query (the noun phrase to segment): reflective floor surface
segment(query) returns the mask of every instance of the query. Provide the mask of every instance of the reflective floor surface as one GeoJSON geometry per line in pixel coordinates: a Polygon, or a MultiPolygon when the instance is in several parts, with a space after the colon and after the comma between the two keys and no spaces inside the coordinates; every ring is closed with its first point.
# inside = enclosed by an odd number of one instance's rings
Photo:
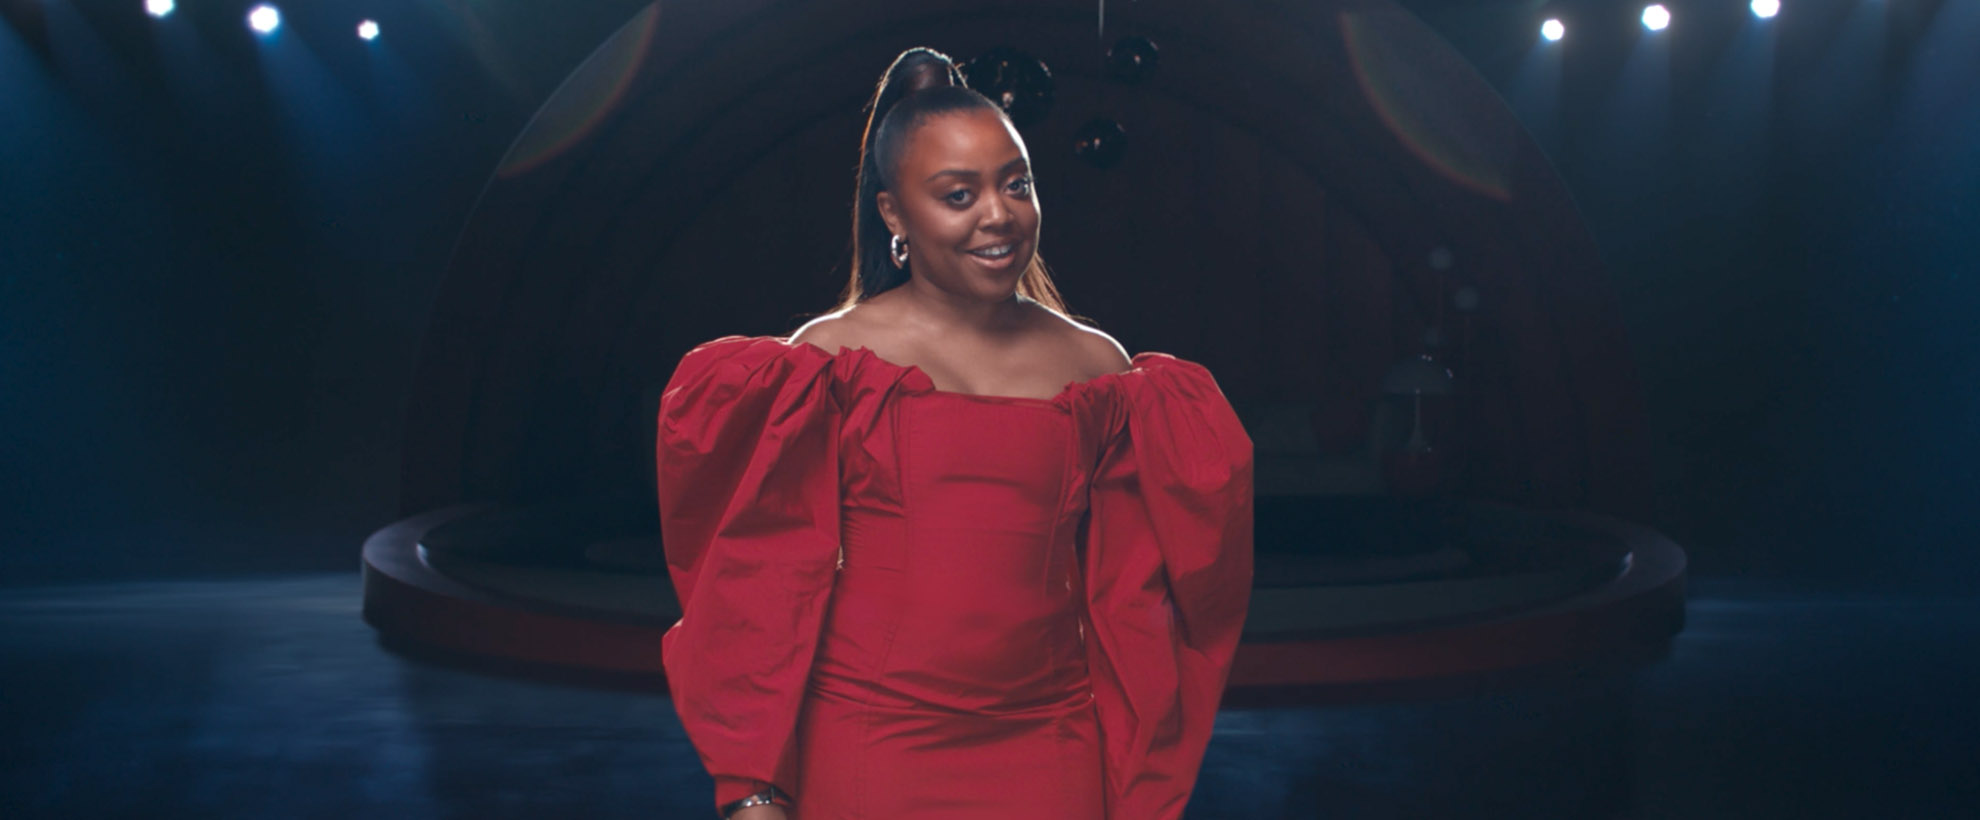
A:
{"type": "MultiPolygon", "coordinates": [[[[355,573],[0,590],[0,720],[8,737],[0,762],[0,814],[10,817],[702,818],[712,816],[709,784],[666,699],[633,683],[520,677],[391,651],[359,617],[360,583],[355,573]]],[[[1702,580],[1693,582],[1689,624],[1667,659],[1635,671],[1553,676],[1452,697],[1316,706],[1228,709],[1221,715],[1188,818],[1958,818],[1980,801],[1980,709],[1970,699],[1980,675],[1980,600],[1853,595],[1781,584],[1702,580]]]]}

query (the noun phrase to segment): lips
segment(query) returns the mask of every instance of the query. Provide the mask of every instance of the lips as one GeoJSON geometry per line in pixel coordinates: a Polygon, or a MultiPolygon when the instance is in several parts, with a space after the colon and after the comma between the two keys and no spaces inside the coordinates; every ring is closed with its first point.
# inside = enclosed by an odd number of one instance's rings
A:
{"type": "Polygon", "coordinates": [[[1018,242],[1003,242],[966,250],[967,254],[975,258],[980,265],[993,270],[1006,268],[1010,266],[1016,258],[1019,246],[1018,242]]]}

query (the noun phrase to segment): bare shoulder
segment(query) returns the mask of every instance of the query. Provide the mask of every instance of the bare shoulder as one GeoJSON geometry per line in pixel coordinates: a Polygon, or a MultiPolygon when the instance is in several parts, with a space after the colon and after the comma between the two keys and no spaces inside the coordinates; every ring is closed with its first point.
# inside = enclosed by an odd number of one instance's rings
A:
{"type": "Polygon", "coordinates": [[[1045,318],[1044,324],[1051,328],[1055,346],[1066,352],[1073,361],[1077,362],[1084,378],[1091,378],[1106,374],[1120,373],[1130,368],[1131,361],[1123,346],[1107,333],[1078,321],[1042,305],[1036,307],[1045,318]]]}
{"type": "Polygon", "coordinates": [[[888,291],[853,305],[821,315],[807,322],[789,337],[790,344],[807,343],[817,346],[834,355],[842,348],[867,347],[876,350],[892,350],[898,348],[900,309],[893,297],[894,291],[888,291]]]}
{"type": "Polygon", "coordinates": [[[859,345],[859,319],[852,315],[852,307],[844,310],[822,315],[807,322],[791,335],[789,342],[793,345],[807,343],[818,347],[831,354],[836,354],[841,347],[854,347],[859,345]]]}
{"type": "Polygon", "coordinates": [[[1082,351],[1082,361],[1091,364],[1090,373],[1094,376],[1124,372],[1131,368],[1131,359],[1121,344],[1107,333],[1096,328],[1075,323],[1077,329],[1075,336],[1082,351]]]}

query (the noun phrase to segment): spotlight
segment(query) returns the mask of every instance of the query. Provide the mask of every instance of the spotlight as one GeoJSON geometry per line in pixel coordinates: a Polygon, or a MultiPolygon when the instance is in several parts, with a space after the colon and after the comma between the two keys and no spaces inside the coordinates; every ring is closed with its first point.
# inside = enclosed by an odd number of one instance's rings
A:
{"type": "Polygon", "coordinates": [[[366,41],[371,41],[376,39],[380,33],[379,25],[373,20],[365,19],[357,27],[357,33],[358,37],[366,41]]]}
{"type": "Polygon", "coordinates": [[[171,14],[175,9],[175,0],[146,0],[145,7],[150,16],[161,19],[171,14]]]}
{"type": "Polygon", "coordinates": [[[1652,31],[1659,31],[1664,29],[1671,23],[1671,15],[1667,8],[1661,4],[1652,4],[1644,8],[1641,19],[1645,28],[1652,31]]]}
{"type": "Polygon", "coordinates": [[[1559,19],[1548,19],[1541,25],[1541,34],[1547,41],[1559,41],[1565,36],[1565,26],[1559,19]]]}
{"type": "Polygon", "coordinates": [[[254,7],[248,15],[248,24],[255,31],[265,35],[273,32],[280,26],[281,16],[278,10],[271,5],[263,4],[254,7]]]}
{"type": "Polygon", "coordinates": [[[1753,0],[1750,4],[1751,11],[1756,17],[1764,19],[1771,18],[1778,14],[1781,5],[1779,0],[1753,0]]]}

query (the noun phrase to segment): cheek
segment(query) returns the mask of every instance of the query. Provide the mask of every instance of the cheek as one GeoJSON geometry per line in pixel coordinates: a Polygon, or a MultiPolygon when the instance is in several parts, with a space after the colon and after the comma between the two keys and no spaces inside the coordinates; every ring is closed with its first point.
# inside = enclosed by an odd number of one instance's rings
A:
{"type": "Polygon", "coordinates": [[[1035,233],[1038,229],[1041,222],[1040,212],[1034,203],[1028,203],[1017,209],[1020,221],[1024,227],[1024,232],[1035,233]]]}
{"type": "Polygon", "coordinates": [[[925,209],[917,215],[914,225],[917,233],[926,245],[949,246],[959,244],[965,240],[971,231],[971,225],[966,213],[960,213],[948,208],[935,206],[925,209]]]}

